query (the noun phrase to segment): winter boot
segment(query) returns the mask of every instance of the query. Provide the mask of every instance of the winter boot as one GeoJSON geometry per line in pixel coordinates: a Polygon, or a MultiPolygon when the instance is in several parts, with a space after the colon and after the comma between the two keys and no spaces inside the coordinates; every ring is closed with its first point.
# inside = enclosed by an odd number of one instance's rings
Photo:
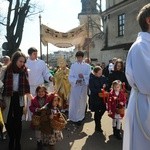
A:
{"type": "Polygon", "coordinates": [[[41,140],[40,142],[38,141],[37,141],[37,150],[42,150],[42,146],[43,147],[41,140]]]}
{"type": "Polygon", "coordinates": [[[102,134],[103,131],[101,127],[101,124],[99,124],[95,126],[95,131],[97,132],[101,132],[102,134]]]}
{"type": "Polygon", "coordinates": [[[122,136],[120,130],[121,129],[116,129],[116,137],[118,140],[122,140],[122,136]]]}
{"type": "Polygon", "coordinates": [[[101,132],[102,134],[103,130],[100,128],[102,127],[95,127],[95,132],[101,132]]]}
{"type": "Polygon", "coordinates": [[[113,127],[113,135],[116,136],[117,135],[117,131],[116,127],[113,127]]]}

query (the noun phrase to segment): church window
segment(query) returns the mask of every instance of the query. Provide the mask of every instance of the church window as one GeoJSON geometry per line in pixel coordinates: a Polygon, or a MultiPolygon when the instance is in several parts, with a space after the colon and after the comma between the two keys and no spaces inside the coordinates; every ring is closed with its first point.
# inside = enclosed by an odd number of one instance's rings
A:
{"type": "Polygon", "coordinates": [[[122,15],[118,15],[118,36],[123,36],[124,35],[125,25],[125,14],[120,14],[122,15]]]}

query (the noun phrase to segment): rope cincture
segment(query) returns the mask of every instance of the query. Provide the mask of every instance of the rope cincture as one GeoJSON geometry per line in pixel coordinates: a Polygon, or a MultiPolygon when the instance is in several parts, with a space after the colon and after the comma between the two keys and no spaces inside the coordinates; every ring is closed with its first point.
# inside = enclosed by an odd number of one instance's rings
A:
{"type": "MultiPolygon", "coordinates": [[[[150,135],[148,134],[147,133],[144,129],[142,125],[142,123],[140,119],[138,107],[138,98],[136,98],[136,114],[137,120],[139,127],[146,139],[150,141],[150,135]]],[[[138,93],[137,92],[137,94],[138,94],[138,93]]]]}

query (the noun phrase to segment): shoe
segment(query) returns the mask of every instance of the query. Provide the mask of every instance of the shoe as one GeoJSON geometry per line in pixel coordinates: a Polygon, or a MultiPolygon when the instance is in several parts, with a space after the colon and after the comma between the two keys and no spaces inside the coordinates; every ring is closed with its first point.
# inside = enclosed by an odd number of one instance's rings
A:
{"type": "Polygon", "coordinates": [[[82,121],[80,121],[76,122],[77,127],[78,126],[81,126],[82,125],[82,121]]]}
{"type": "Polygon", "coordinates": [[[102,134],[103,130],[100,128],[102,127],[95,127],[95,132],[101,132],[102,134]]]}
{"type": "Polygon", "coordinates": [[[55,149],[54,145],[49,145],[49,150],[55,150],[55,149]]]}
{"type": "Polygon", "coordinates": [[[122,136],[120,130],[121,129],[116,129],[116,137],[118,140],[122,140],[122,136]]]}
{"type": "Polygon", "coordinates": [[[116,127],[113,127],[113,135],[116,136],[117,135],[117,131],[116,127]]]}
{"type": "Polygon", "coordinates": [[[41,140],[39,143],[37,140],[37,150],[42,150],[42,145],[43,147],[41,140]]]}

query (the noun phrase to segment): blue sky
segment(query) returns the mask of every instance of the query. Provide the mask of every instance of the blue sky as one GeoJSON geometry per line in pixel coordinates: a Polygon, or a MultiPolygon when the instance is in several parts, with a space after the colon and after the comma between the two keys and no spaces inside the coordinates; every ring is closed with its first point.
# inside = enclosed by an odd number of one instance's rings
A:
{"type": "MultiPolygon", "coordinates": [[[[69,30],[78,26],[79,25],[78,14],[79,13],[81,12],[81,0],[34,0],[35,2],[39,2],[38,3],[44,11],[41,14],[41,19],[42,23],[56,30],[60,31],[65,32],[69,30]]],[[[32,46],[37,48],[38,49],[40,48],[39,29],[39,15],[35,15],[32,19],[32,20],[27,19],[24,27],[23,38],[20,47],[25,54],[27,54],[27,49],[32,46]]],[[[53,52],[59,50],[61,49],[50,44],[49,45],[49,52],[53,52]]],[[[42,49],[44,54],[46,54],[46,47],[43,46],[42,49]]],[[[6,10],[5,8],[4,12],[6,10]]],[[[68,49],[71,50],[71,48],[68,49]]],[[[104,1],[106,0],[102,0],[104,1]]]]}

